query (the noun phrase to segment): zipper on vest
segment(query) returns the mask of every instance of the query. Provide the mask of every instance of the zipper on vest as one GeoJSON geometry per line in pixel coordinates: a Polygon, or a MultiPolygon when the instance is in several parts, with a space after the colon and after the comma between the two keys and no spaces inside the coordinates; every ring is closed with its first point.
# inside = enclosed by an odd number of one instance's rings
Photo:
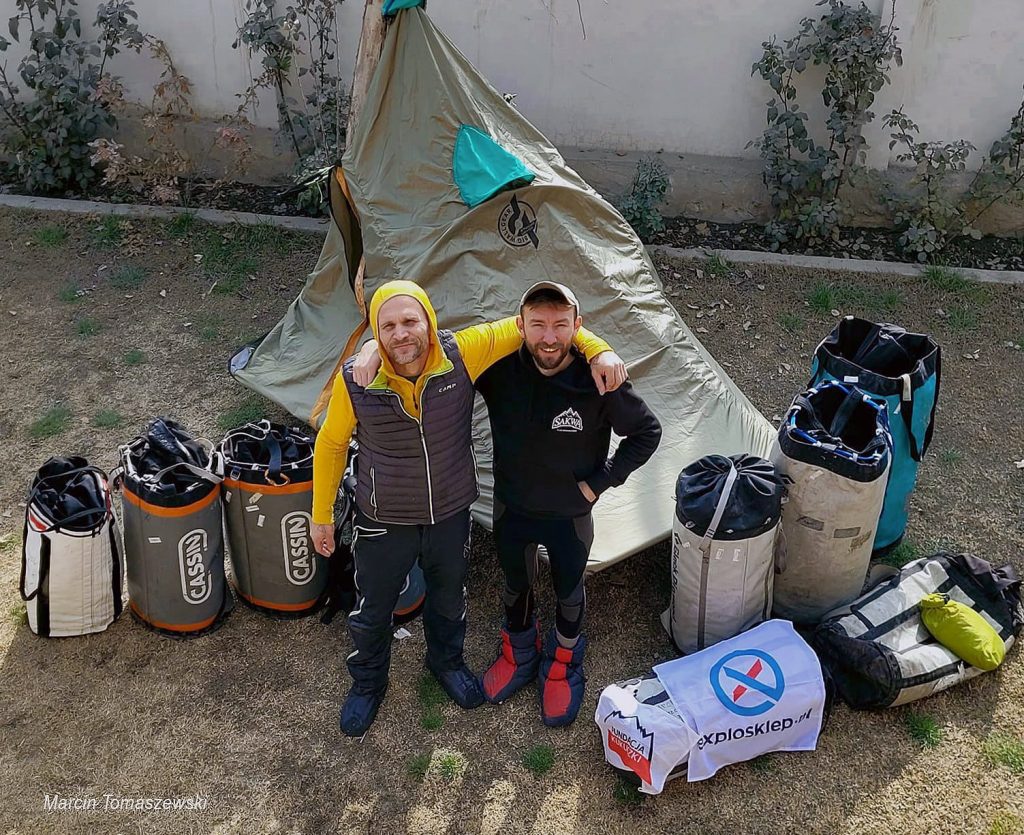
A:
{"type": "Polygon", "coordinates": [[[431,524],[435,524],[429,454],[426,443],[422,420],[422,416],[425,408],[425,400],[427,392],[426,387],[434,376],[440,376],[446,372],[436,372],[426,377],[420,402],[420,417],[417,421],[420,433],[422,446],[424,452],[426,468],[426,475],[428,491],[428,504],[430,515],[431,524]]]}
{"type": "Polygon", "coordinates": [[[417,421],[419,426],[419,430],[426,463],[426,476],[428,491],[428,505],[430,516],[431,524],[435,524],[433,504],[431,478],[429,456],[427,448],[423,426],[421,421],[417,421]]]}
{"type": "Polygon", "coordinates": [[[374,518],[378,519],[378,509],[376,499],[375,474],[375,469],[371,466],[370,470],[371,490],[370,501],[374,511],[374,518]]]}

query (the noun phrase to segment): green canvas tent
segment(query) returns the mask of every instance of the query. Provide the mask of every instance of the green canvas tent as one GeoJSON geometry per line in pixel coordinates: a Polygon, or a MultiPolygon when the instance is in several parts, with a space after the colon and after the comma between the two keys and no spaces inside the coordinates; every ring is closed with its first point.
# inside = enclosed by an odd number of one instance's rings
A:
{"type": "MultiPolygon", "coordinates": [[[[568,284],[577,293],[586,325],[610,342],[627,363],[633,384],[664,424],[663,440],[654,457],[623,486],[605,493],[595,510],[596,535],[590,569],[601,569],[668,536],[672,523],[674,482],[680,470],[703,454],[749,452],[765,456],[775,433],[698,341],[665,298],[656,272],[637,236],[618,212],[569,168],[552,144],[493,88],[418,7],[400,11],[391,26],[359,120],[332,183],[332,220],[320,258],[303,290],[276,327],[259,344],[235,355],[231,370],[238,379],[305,420],[337,367],[344,348],[364,317],[355,291],[363,289],[367,301],[380,283],[397,278],[414,280],[428,291],[442,326],[454,329],[516,313],[520,294],[534,281],[547,279],[568,284]],[[361,258],[366,268],[356,281],[361,258]]],[[[493,479],[486,413],[479,397],[474,430],[481,496],[473,511],[477,521],[490,526],[493,479]]]]}

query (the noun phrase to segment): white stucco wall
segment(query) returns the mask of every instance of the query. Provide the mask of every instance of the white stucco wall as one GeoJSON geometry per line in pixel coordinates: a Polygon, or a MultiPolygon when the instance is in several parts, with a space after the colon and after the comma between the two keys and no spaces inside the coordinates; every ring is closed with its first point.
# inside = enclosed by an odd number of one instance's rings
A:
{"type": "MultiPolygon", "coordinates": [[[[745,145],[763,130],[767,85],[750,75],[750,66],[761,54],[761,42],[776,33],[782,39],[794,32],[801,17],[821,13],[812,0],[581,0],[466,0],[429,0],[428,10],[437,23],[498,89],[517,93],[516,105],[559,146],[631,152],[661,150],[680,154],[753,159],[757,152],[745,145]]],[[[888,137],[880,125],[882,115],[900,104],[921,125],[923,139],[970,139],[983,153],[1003,130],[1021,102],[1024,71],[1024,0],[896,0],[905,64],[875,104],[876,124],[868,129],[872,165],[883,168],[889,163],[888,137]]],[[[249,68],[244,51],[230,48],[245,0],[135,0],[142,28],[164,39],[181,71],[193,80],[195,105],[204,116],[215,118],[233,110],[257,67],[249,68]]],[[[160,69],[147,55],[119,55],[111,67],[125,79],[131,98],[147,103],[160,69]]],[[[340,11],[341,44],[340,59],[345,75],[351,74],[363,8],[363,0],[346,0],[340,11]]],[[[272,97],[266,96],[253,121],[266,128],[277,124],[272,97]]],[[[820,112],[820,95],[809,77],[800,104],[813,115],[820,112]]],[[[888,16],[893,0],[866,0],[870,7],[888,16]]],[[[97,0],[80,0],[83,19],[91,20],[97,0]]],[[[7,52],[10,69],[17,63],[18,50],[7,52]]]]}

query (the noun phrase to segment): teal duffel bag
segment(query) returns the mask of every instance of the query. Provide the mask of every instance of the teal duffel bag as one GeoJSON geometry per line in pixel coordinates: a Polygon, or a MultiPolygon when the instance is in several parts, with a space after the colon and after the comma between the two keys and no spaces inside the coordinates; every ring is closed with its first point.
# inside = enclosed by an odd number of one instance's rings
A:
{"type": "Polygon", "coordinates": [[[847,315],[819,345],[812,361],[810,387],[830,379],[853,384],[866,393],[886,402],[893,443],[891,470],[873,548],[876,555],[895,547],[902,538],[907,524],[909,497],[916,483],[918,467],[932,439],[941,372],[941,349],[929,335],[910,333],[895,324],[879,324],[847,315]]]}

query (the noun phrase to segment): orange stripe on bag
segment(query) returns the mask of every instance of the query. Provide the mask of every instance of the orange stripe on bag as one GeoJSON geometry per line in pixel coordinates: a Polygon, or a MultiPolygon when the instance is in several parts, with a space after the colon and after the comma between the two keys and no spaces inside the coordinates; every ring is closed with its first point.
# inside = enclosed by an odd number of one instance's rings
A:
{"type": "Polygon", "coordinates": [[[207,627],[213,624],[216,620],[218,615],[215,615],[210,618],[194,624],[170,624],[155,620],[144,615],[139,609],[134,601],[130,601],[130,606],[132,610],[141,620],[154,627],[170,631],[185,632],[196,631],[207,627]]]}
{"type": "Polygon", "coordinates": [[[182,507],[164,507],[147,502],[135,494],[125,485],[123,495],[129,502],[152,515],[164,518],[178,518],[190,515],[214,503],[220,495],[220,491],[216,489],[211,490],[207,496],[189,505],[182,507]]]}
{"type": "Polygon", "coordinates": [[[252,605],[268,609],[280,611],[291,612],[301,611],[313,607],[317,602],[319,598],[314,598],[308,601],[299,603],[281,603],[265,601],[255,597],[246,594],[236,587],[235,588],[239,595],[252,605]]]}

